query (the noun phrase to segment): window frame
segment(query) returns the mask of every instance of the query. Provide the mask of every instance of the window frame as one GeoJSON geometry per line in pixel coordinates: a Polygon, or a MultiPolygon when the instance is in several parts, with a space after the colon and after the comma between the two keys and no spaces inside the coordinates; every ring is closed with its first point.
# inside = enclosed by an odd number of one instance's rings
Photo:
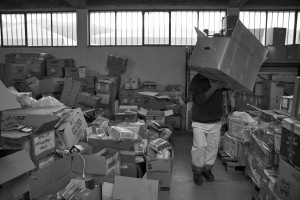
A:
{"type": "Polygon", "coordinates": [[[78,47],[78,39],[77,28],[76,29],[76,38],[77,44],[72,46],[59,46],[61,45],[54,46],[53,43],[53,39],[52,24],[53,26],[52,18],[52,14],[55,13],[73,13],[75,14],[76,24],[76,28],[77,26],[77,14],[76,10],[45,10],[37,11],[33,10],[35,11],[0,11],[0,18],[1,42],[0,47],[3,48],[25,48],[23,47],[30,48],[51,48],[56,47],[63,48],[78,47]],[[27,31],[28,27],[27,20],[27,14],[38,14],[40,13],[50,13],[51,19],[51,23],[50,21],[51,27],[51,45],[47,46],[29,46],[28,43],[28,35],[27,31]],[[3,45],[3,35],[2,18],[2,14],[20,14],[24,15],[24,19],[25,35],[25,45],[3,45]]]}
{"type": "MultiPolygon", "coordinates": [[[[197,28],[199,28],[199,12],[203,12],[205,11],[212,12],[210,11],[219,12],[225,12],[225,16],[227,15],[227,11],[224,7],[224,9],[144,9],[138,10],[134,9],[114,10],[92,10],[92,9],[88,11],[88,47],[169,47],[167,46],[176,47],[180,47],[187,46],[187,44],[179,45],[172,45],[171,42],[171,21],[171,12],[181,11],[182,12],[197,12],[197,28]],[[90,13],[92,13],[93,12],[114,12],[115,14],[115,20],[117,20],[117,12],[142,12],[142,44],[140,45],[117,45],[117,44],[116,40],[114,45],[91,45],[91,36],[90,38],[91,30],[90,23],[91,17],[90,13]],[[145,13],[148,12],[168,12],[169,18],[169,27],[168,25],[169,33],[169,39],[168,44],[145,44],[145,22],[144,24],[145,17],[145,13]]],[[[115,26],[118,25],[116,21],[115,26]]]]}
{"type": "MultiPolygon", "coordinates": [[[[285,44],[288,45],[292,45],[297,44],[296,41],[297,28],[297,24],[298,23],[297,21],[297,19],[300,13],[300,9],[241,9],[239,12],[239,16],[241,12],[266,12],[265,31],[266,29],[264,36],[264,41],[263,45],[266,46],[267,39],[268,19],[268,13],[271,12],[295,12],[294,29],[292,44],[285,44]]],[[[299,37],[299,45],[300,43],[300,35],[299,37]]],[[[300,24],[299,24],[299,28],[300,26],[300,24]]]]}

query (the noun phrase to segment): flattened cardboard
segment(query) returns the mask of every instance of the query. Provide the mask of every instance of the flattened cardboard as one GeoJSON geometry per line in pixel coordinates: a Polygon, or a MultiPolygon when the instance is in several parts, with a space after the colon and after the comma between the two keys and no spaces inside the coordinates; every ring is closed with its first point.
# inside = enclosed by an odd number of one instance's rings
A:
{"type": "Polygon", "coordinates": [[[2,82],[0,79],[0,94],[1,98],[0,99],[0,111],[9,110],[14,109],[21,108],[21,106],[13,96],[8,90],[2,82]]]}
{"type": "Polygon", "coordinates": [[[1,162],[0,169],[0,185],[4,184],[5,183],[34,169],[35,167],[29,156],[24,150],[16,149],[1,149],[0,152],[0,164],[1,162]]]}

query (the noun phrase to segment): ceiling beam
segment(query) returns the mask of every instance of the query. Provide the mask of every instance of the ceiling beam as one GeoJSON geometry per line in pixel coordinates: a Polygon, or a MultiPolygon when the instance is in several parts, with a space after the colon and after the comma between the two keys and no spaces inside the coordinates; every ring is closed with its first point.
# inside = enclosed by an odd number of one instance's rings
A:
{"type": "Polygon", "coordinates": [[[241,7],[249,0],[229,0],[229,2],[228,6],[231,7],[241,7]]]}
{"type": "Polygon", "coordinates": [[[75,8],[79,9],[83,9],[87,7],[87,0],[65,0],[66,2],[75,8]]]}

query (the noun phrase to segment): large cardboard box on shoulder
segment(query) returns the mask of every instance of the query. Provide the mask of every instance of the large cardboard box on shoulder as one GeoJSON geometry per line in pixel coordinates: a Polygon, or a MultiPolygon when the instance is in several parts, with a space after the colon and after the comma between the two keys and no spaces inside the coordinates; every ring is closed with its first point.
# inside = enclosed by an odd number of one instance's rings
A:
{"type": "Polygon", "coordinates": [[[215,80],[219,80],[228,84],[230,88],[237,90],[248,91],[252,91],[261,65],[266,60],[267,50],[249,30],[238,20],[231,37],[218,37],[212,38],[204,37],[200,37],[201,31],[197,39],[197,43],[193,51],[193,53],[189,61],[189,67],[192,69],[197,71],[209,79],[215,80]]]}

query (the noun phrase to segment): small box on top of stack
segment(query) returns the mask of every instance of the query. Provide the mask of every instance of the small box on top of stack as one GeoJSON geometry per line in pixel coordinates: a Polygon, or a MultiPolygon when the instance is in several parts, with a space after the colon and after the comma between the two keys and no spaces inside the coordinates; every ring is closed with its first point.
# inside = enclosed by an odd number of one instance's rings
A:
{"type": "MultiPolygon", "coordinates": [[[[61,78],[65,77],[65,71],[68,69],[73,68],[77,69],[75,67],[75,63],[74,59],[47,59],[46,63],[47,69],[47,76],[55,77],[59,77],[61,78]]],[[[77,76],[78,78],[78,75],[77,76]]]]}
{"type": "Polygon", "coordinates": [[[60,100],[63,103],[67,106],[68,106],[73,108],[75,105],[78,93],[80,93],[82,90],[82,83],[78,81],[75,81],[69,78],[68,78],[64,80],[66,81],[65,82],[62,93],[60,100]]]}
{"type": "Polygon", "coordinates": [[[119,77],[111,76],[97,76],[97,80],[95,84],[95,87],[96,95],[100,97],[101,99],[101,104],[99,112],[103,114],[105,113],[109,115],[113,115],[115,111],[115,103],[117,95],[117,88],[119,88],[120,83],[120,79],[117,78],[119,77]]]}

